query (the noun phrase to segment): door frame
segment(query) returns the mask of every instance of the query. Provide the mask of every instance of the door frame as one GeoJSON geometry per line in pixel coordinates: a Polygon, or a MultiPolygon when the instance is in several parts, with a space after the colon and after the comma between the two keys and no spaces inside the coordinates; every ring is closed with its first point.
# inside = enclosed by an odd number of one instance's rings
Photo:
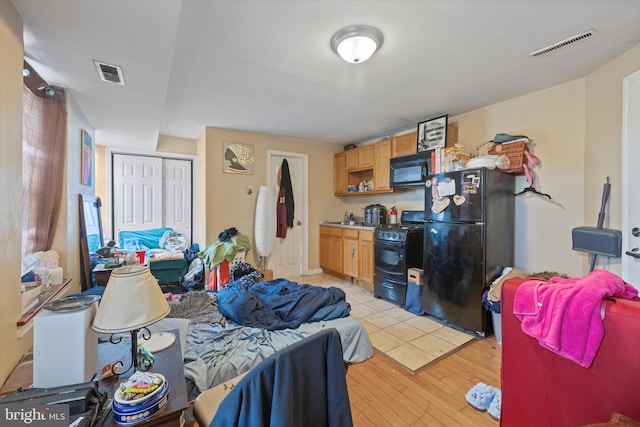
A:
{"type": "Polygon", "coordinates": [[[152,157],[159,157],[164,159],[191,160],[192,186],[192,234],[194,241],[189,243],[194,243],[198,234],[198,225],[197,210],[195,209],[198,205],[197,198],[198,193],[197,164],[197,155],[155,151],[135,150],[126,150],[115,148],[105,147],[105,181],[104,214],[103,218],[105,225],[103,232],[104,237],[116,240],[113,234],[113,176],[112,172],[113,162],[113,154],[152,157]]]}
{"type": "Polygon", "coordinates": [[[308,212],[308,154],[267,149],[267,174],[266,179],[267,185],[277,188],[277,184],[274,186],[271,180],[273,176],[271,168],[272,158],[276,156],[281,157],[285,157],[301,159],[303,164],[302,179],[303,179],[302,216],[301,250],[302,256],[302,275],[308,275],[308,265],[309,252],[308,248],[309,236],[309,226],[308,221],[309,217],[308,212]]]}
{"type": "Polygon", "coordinates": [[[632,195],[637,193],[629,175],[634,168],[632,164],[633,153],[638,151],[640,146],[640,126],[637,122],[637,114],[640,109],[640,71],[637,71],[623,79],[622,134],[622,157],[621,161],[622,179],[622,234],[623,238],[622,247],[622,277],[627,283],[632,283],[631,264],[639,261],[624,253],[636,245],[631,242],[630,235],[632,226],[638,226],[638,224],[632,224],[628,214],[630,207],[629,199],[632,195]],[[635,151],[632,147],[632,141],[635,141],[635,151]]]}

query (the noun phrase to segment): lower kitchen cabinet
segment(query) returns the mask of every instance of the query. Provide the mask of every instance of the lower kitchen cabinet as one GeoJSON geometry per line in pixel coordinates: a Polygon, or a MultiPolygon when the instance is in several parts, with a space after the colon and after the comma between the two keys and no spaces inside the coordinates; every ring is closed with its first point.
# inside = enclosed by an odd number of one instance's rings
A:
{"type": "Polygon", "coordinates": [[[320,266],[325,272],[343,277],[343,264],[344,258],[343,253],[343,243],[342,228],[326,226],[320,226],[320,266]]]}
{"type": "Polygon", "coordinates": [[[374,274],[374,231],[359,230],[359,258],[360,270],[359,281],[362,286],[373,292],[374,274]]]}
{"type": "Polygon", "coordinates": [[[341,277],[351,277],[356,280],[358,285],[373,292],[374,274],[374,249],[373,242],[374,230],[362,230],[351,228],[326,226],[320,225],[320,265],[324,272],[341,277]]]}
{"type": "Polygon", "coordinates": [[[343,239],[344,255],[344,275],[359,279],[359,252],[357,234],[358,236],[358,230],[345,230],[343,239]],[[354,238],[346,231],[355,232],[355,238],[354,238]]]}

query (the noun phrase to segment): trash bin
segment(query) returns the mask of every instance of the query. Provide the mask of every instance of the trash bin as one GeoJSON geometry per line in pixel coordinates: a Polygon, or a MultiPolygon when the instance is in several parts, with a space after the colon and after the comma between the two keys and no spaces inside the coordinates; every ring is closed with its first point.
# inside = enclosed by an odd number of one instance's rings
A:
{"type": "Polygon", "coordinates": [[[423,283],[422,276],[423,270],[418,268],[409,268],[407,275],[407,288],[405,309],[410,312],[417,315],[421,315],[425,314],[422,304],[423,288],[423,283]]]}
{"type": "Polygon", "coordinates": [[[491,312],[494,334],[497,343],[501,344],[502,339],[501,332],[501,301],[489,301],[488,296],[488,290],[483,293],[482,304],[485,309],[491,312]]]}
{"type": "Polygon", "coordinates": [[[501,344],[502,339],[501,334],[501,313],[497,313],[493,311],[492,312],[492,317],[494,333],[496,341],[501,344]]]}

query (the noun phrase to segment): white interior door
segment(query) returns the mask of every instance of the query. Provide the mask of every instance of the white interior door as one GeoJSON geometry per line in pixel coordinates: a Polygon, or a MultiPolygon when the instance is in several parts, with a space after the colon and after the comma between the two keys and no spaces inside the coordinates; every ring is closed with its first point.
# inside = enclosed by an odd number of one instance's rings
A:
{"type": "Polygon", "coordinates": [[[624,80],[623,89],[623,114],[622,181],[622,212],[623,216],[622,276],[625,281],[640,290],[640,257],[640,241],[640,196],[638,190],[638,184],[640,180],[640,168],[638,168],[638,159],[640,159],[640,70],[624,80]]]}
{"type": "Polygon", "coordinates": [[[150,157],[116,154],[113,159],[113,190],[114,238],[118,241],[118,233],[123,230],[142,230],[163,227],[163,207],[162,202],[163,198],[162,159],[157,157],[150,157]]]}
{"type": "Polygon", "coordinates": [[[294,198],[294,219],[293,228],[288,228],[286,238],[277,238],[271,255],[267,264],[269,269],[273,270],[274,278],[301,275],[306,271],[307,260],[308,254],[306,248],[308,230],[307,225],[307,189],[306,168],[307,156],[296,153],[268,152],[268,162],[269,184],[278,194],[277,176],[283,160],[287,159],[289,167],[294,198]]]}
{"type": "Polygon", "coordinates": [[[163,159],[164,177],[164,226],[173,228],[175,231],[180,233],[192,243],[192,208],[192,182],[191,161],[174,159],[163,159]]]}

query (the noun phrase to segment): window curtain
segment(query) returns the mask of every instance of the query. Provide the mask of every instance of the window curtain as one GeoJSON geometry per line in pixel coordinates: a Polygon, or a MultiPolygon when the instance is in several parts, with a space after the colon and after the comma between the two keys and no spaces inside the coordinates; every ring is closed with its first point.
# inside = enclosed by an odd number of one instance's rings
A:
{"type": "Polygon", "coordinates": [[[52,244],[61,203],[65,163],[66,107],[64,91],[55,87],[56,95],[48,98],[41,88],[30,89],[25,83],[23,102],[23,156],[22,179],[22,257],[36,252],[49,250],[52,244]]]}

